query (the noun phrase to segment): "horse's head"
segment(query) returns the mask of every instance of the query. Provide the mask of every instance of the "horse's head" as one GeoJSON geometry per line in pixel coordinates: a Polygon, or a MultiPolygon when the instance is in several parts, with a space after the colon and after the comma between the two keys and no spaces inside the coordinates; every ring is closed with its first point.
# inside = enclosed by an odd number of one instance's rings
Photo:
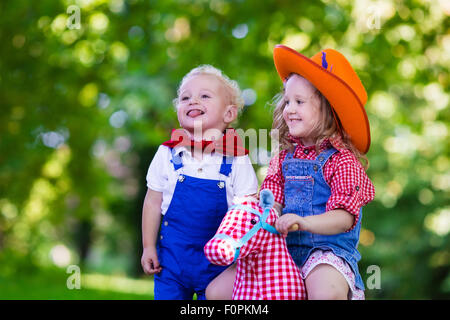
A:
{"type": "Polygon", "coordinates": [[[229,265],[237,259],[240,259],[246,256],[251,252],[257,252],[261,246],[262,242],[271,233],[277,233],[273,225],[277,217],[276,213],[273,208],[273,194],[268,190],[262,190],[260,193],[260,202],[250,197],[244,198],[241,202],[234,205],[229,209],[221,223],[215,236],[205,245],[204,250],[206,256],[211,263],[218,265],[229,265]]]}

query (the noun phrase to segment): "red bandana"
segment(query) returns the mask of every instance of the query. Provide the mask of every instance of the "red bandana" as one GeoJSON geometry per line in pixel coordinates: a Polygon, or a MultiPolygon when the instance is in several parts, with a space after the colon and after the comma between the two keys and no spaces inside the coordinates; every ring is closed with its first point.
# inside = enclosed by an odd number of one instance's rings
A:
{"type": "Polygon", "coordinates": [[[171,139],[163,143],[162,145],[172,148],[176,146],[188,146],[195,150],[200,150],[204,153],[210,153],[214,151],[224,155],[233,156],[241,156],[246,155],[250,152],[243,147],[242,140],[239,136],[234,129],[226,129],[226,130],[221,140],[215,141],[210,141],[206,140],[198,141],[191,140],[187,132],[181,129],[172,129],[171,139]]]}

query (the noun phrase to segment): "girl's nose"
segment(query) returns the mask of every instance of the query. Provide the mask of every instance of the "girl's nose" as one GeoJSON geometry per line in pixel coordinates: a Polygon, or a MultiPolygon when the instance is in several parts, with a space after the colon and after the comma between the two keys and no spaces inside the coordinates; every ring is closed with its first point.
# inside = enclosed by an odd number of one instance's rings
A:
{"type": "Polygon", "coordinates": [[[285,107],[285,112],[292,114],[290,113],[295,113],[295,108],[292,107],[291,104],[286,104],[285,107]]]}

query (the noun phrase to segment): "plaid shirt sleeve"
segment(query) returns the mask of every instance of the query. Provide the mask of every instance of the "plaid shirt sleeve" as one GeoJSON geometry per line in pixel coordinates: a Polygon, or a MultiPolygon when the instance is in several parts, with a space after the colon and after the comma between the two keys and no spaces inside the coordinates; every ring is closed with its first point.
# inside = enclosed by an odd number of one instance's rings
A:
{"type": "Polygon", "coordinates": [[[278,155],[274,156],[270,162],[268,170],[267,175],[262,184],[260,190],[267,189],[271,190],[274,196],[274,200],[279,203],[284,207],[284,178],[282,172],[282,163],[287,153],[286,151],[281,151],[278,155]]]}
{"type": "Polygon", "coordinates": [[[326,178],[331,188],[331,195],[326,206],[326,210],[343,209],[355,216],[354,223],[352,227],[348,231],[352,230],[358,222],[360,209],[365,205],[374,199],[375,194],[375,190],[373,185],[362,166],[353,154],[347,150],[341,150],[339,153],[334,155],[333,159],[330,163],[328,170],[329,179],[326,178]]]}

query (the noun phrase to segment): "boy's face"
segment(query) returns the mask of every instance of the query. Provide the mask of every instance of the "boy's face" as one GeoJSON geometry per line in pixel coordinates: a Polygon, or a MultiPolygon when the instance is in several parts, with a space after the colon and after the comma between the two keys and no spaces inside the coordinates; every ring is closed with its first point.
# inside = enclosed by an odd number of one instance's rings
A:
{"type": "Polygon", "coordinates": [[[178,119],[181,126],[192,134],[194,133],[194,128],[201,131],[202,133],[209,129],[216,129],[222,132],[231,122],[235,120],[237,113],[236,107],[230,104],[230,98],[224,86],[219,79],[212,75],[199,74],[191,77],[182,85],[178,99],[177,112],[178,119]]]}
{"type": "Polygon", "coordinates": [[[295,74],[288,79],[285,85],[285,91],[284,98],[286,104],[283,111],[283,117],[289,129],[289,132],[292,136],[300,138],[305,146],[313,144],[314,138],[310,135],[313,129],[319,120],[319,99],[315,93],[315,87],[307,80],[295,74]]]}

